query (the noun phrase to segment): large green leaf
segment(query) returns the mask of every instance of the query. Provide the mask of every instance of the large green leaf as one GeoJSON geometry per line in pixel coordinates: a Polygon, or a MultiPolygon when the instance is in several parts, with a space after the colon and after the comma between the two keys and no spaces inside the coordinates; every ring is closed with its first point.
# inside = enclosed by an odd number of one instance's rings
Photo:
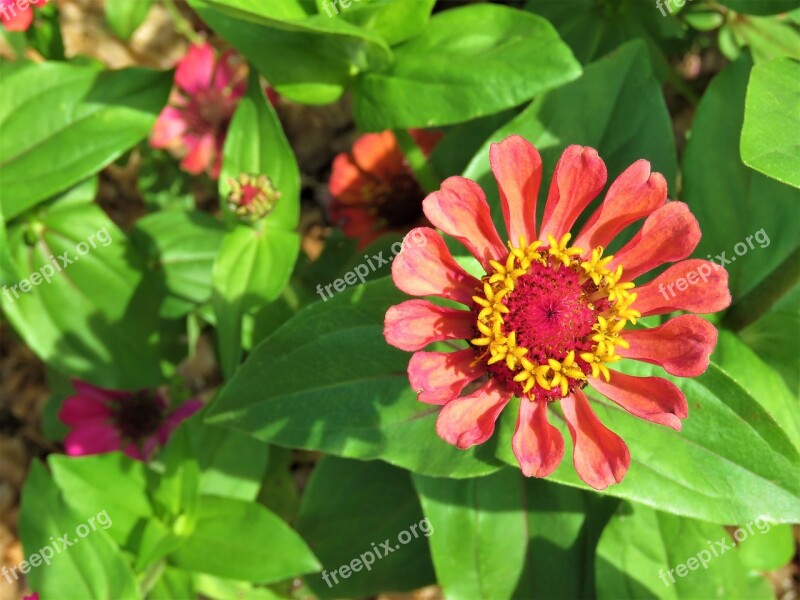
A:
{"type": "Polygon", "coordinates": [[[800,192],[756,172],[742,164],[739,154],[740,133],[744,116],[746,91],[751,62],[745,55],[726,68],[712,80],[698,107],[683,158],[683,197],[698,220],[703,234],[694,256],[702,258],[709,257],[726,268],[730,276],[730,289],[735,301],[752,289],[784,260],[797,245],[796,221],[786,216],[796,214],[800,192]]]}
{"type": "MultiPolygon", "coordinates": [[[[26,575],[29,587],[45,598],[62,598],[66,592],[72,597],[90,600],[106,600],[110,598],[124,600],[140,598],[132,572],[104,528],[105,518],[97,520],[94,514],[74,511],[67,507],[61,497],[58,489],[41,463],[34,461],[28,476],[22,498],[19,528],[26,556],[50,554],[50,565],[34,558],[37,563],[26,575]],[[90,518],[96,527],[92,530],[90,518]]],[[[109,511],[109,518],[113,526],[114,515],[109,511]]]]}
{"type": "Polygon", "coordinates": [[[210,496],[201,496],[200,509],[197,525],[191,537],[170,558],[170,562],[183,569],[234,579],[263,583],[275,582],[318,570],[320,565],[302,539],[284,522],[261,505],[235,499],[210,496]]]}
{"type": "Polygon", "coordinates": [[[63,372],[112,388],[135,388],[148,387],[161,382],[161,373],[156,350],[158,296],[143,278],[144,264],[128,245],[126,237],[96,205],[64,201],[46,208],[9,229],[9,240],[17,274],[25,278],[3,292],[0,301],[9,321],[26,342],[42,359],[63,372]]]}
{"type": "Polygon", "coordinates": [[[534,478],[524,478],[517,469],[505,469],[489,476],[465,480],[455,480],[414,475],[414,483],[420,495],[424,512],[435,532],[430,541],[437,578],[447,598],[485,599],[520,598],[592,598],[593,574],[587,567],[586,557],[591,556],[603,525],[617,504],[616,500],[534,478]]]}
{"type": "Polygon", "coordinates": [[[289,0],[284,2],[262,2],[258,0],[190,0],[190,4],[211,27],[251,61],[281,94],[295,101],[316,104],[332,103],[340,96],[351,77],[361,71],[380,68],[391,62],[391,51],[379,34],[338,19],[315,13],[314,1],[289,0]]]}
{"type": "MultiPolygon", "coordinates": [[[[595,563],[598,600],[615,600],[619,598],[634,598],[695,599],[699,600],[728,599],[767,600],[774,597],[771,588],[765,579],[749,574],[740,561],[739,552],[726,530],[717,525],[673,515],[636,504],[624,503],[605,529],[599,543],[595,563]]],[[[758,536],[770,524],[749,522],[750,532],[745,528],[740,537],[758,536]]]]}
{"type": "Polygon", "coordinates": [[[304,495],[297,521],[297,529],[323,564],[328,581],[319,573],[307,576],[306,583],[318,598],[367,597],[389,590],[409,591],[435,582],[428,545],[434,531],[423,519],[422,511],[408,473],[379,461],[367,462],[325,457],[316,466],[304,495]],[[349,567],[355,561],[355,570],[343,578],[340,570],[343,565],[349,567]],[[381,544],[387,542],[392,554],[381,544]]]}
{"type": "Polygon", "coordinates": [[[521,104],[535,95],[576,78],[580,73],[580,66],[549,23],[536,15],[498,5],[481,4],[443,11],[434,16],[422,34],[405,43],[396,50],[395,61],[390,68],[381,72],[366,72],[356,80],[354,95],[355,117],[360,128],[372,131],[410,127],[426,127],[456,123],[497,112],[521,104]]]}
{"type": "Polygon", "coordinates": [[[736,11],[747,14],[768,15],[791,11],[797,8],[797,4],[796,0],[720,0],[722,4],[727,6],[736,11]]]}
{"type": "Polygon", "coordinates": [[[211,277],[213,261],[218,255],[222,243],[224,228],[220,222],[208,214],[197,211],[168,210],[150,214],[136,221],[131,241],[141,247],[141,253],[147,257],[149,263],[157,267],[156,276],[162,278],[165,286],[171,296],[162,308],[161,315],[173,317],[183,315],[195,305],[207,302],[211,296],[211,277]]]}
{"type": "Polygon", "coordinates": [[[741,152],[743,162],[754,169],[787,184],[800,188],[800,64],[788,58],[780,58],[754,67],[751,72],[745,104],[744,123],[741,138],[741,152]]]}
{"type": "Polygon", "coordinates": [[[463,174],[480,183],[490,201],[494,220],[501,228],[503,222],[494,179],[489,168],[489,145],[513,134],[521,135],[535,145],[543,157],[543,178],[538,210],[542,212],[552,172],[565,147],[573,143],[594,147],[605,161],[610,181],[635,161],[643,158],[651,162],[653,170],[663,173],[673,191],[677,177],[677,162],[669,115],[658,83],[652,76],[642,42],[630,42],[607,57],[588,66],[580,79],[539,97],[524,111],[493,134],[476,155],[463,174]],[[587,98],[591,98],[591,110],[586,109],[587,98]]]}
{"type": "MultiPolygon", "coordinates": [[[[631,466],[622,483],[610,486],[605,493],[673,513],[718,523],[745,522],[760,517],[776,522],[797,522],[800,517],[800,457],[780,426],[749,394],[713,363],[704,375],[695,379],[668,378],[683,389],[689,404],[689,414],[680,432],[633,417],[619,407],[601,399],[591,388],[587,388],[593,400],[592,405],[601,421],[625,440],[631,452],[631,466]]],[[[513,431],[516,403],[511,403],[503,413],[504,422],[497,440],[498,455],[509,463],[516,465],[510,446],[510,438],[513,431]]],[[[563,462],[549,478],[555,481],[590,489],[578,477],[570,459],[571,451],[568,444],[563,462]]],[[[663,375],[660,368],[627,360],[623,364],[625,372],[639,376],[663,375]]],[[[569,435],[561,418],[552,412],[549,420],[560,427],[567,441],[569,435]]]]}
{"type": "Polygon", "coordinates": [[[373,30],[380,34],[391,46],[416,35],[427,25],[430,14],[436,0],[415,0],[410,2],[406,0],[351,0],[346,8],[337,0],[315,0],[319,12],[333,18],[338,17],[363,28],[373,30]]]}
{"type": "Polygon", "coordinates": [[[133,460],[119,452],[101,455],[82,457],[70,457],[58,455],[51,455],[48,462],[54,479],[71,509],[80,514],[94,514],[106,510],[113,520],[114,525],[109,531],[109,535],[121,546],[127,546],[135,528],[146,520],[153,518],[153,511],[145,491],[146,487],[145,468],[142,463],[133,460]]]}
{"type": "Polygon", "coordinates": [[[26,209],[99,171],[148,134],[158,113],[166,102],[171,82],[169,73],[132,69],[104,73],[95,67],[56,63],[44,63],[20,68],[5,76],[0,87],[0,168],[0,199],[6,219],[11,219],[26,209]]]}
{"type": "Polygon", "coordinates": [[[380,458],[390,463],[427,474],[466,477],[489,473],[501,467],[489,445],[462,452],[436,436],[435,423],[438,407],[419,403],[409,384],[406,371],[409,355],[388,345],[382,335],[385,310],[407,298],[395,288],[389,277],[338,294],[325,302],[318,302],[302,310],[254,350],[240,369],[219,393],[209,412],[210,422],[231,426],[278,445],[320,450],[343,457],[366,459],[380,458]]]}

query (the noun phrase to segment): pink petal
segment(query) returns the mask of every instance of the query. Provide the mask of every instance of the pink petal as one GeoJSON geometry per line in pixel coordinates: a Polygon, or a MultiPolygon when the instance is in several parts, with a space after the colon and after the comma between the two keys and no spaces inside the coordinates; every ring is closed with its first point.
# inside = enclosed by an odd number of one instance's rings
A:
{"type": "Polygon", "coordinates": [[[594,489],[601,490],[611,484],[621,482],[630,466],[630,453],[624,441],[617,435],[603,425],[592,410],[584,393],[580,390],[576,390],[571,394],[561,400],[561,406],[574,444],[573,459],[577,473],[581,479],[594,489]]]}
{"type": "Polygon", "coordinates": [[[112,390],[96,386],[73,377],[70,381],[78,396],[82,396],[103,402],[110,401],[119,401],[131,397],[131,392],[116,390],[112,390]]]}
{"type": "Polygon", "coordinates": [[[423,227],[414,229],[407,235],[401,250],[394,259],[392,266],[393,281],[399,289],[410,295],[421,296],[437,296],[454,300],[468,306],[473,305],[472,296],[481,286],[480,281],[468,274],[454,260],[441,237],[432,229],[423,227]]]}
{"type": "Polygon", "coordinates": [[[547,402],[531,401],[523,397],[520,401],[520,409],[515,432],[512,439],[512,448],[515,455],[525,476],[544,477],[550,474],[560,463],[564,453],[564,440],[559,430],[547,421],[547,402]]]}
{"type": "Polygon", "coordinates": [[[372,187],[376,181],[373,177],[362,172],[348,153],[341,153],[334,158],[329,179],[329,192],[333,198],[347,204],[360,203],[366,201],[363,191],[365,187],[372,187]]]}
{"type": "Polygon", "coordinates": [[[471,312],[453,308],[438,306],[426,300],[409,300],[389,308],[385,317],[384,337],[389,344],[406,351],[418,351],[433,342],[454,339],[471,339],[475,333],[475,320],[471,312]]]}
{"type": "Polygon", "coordinates": [[[218,89],[230,88],[230,96],[233,101],[237,100],[243,95],[246,90],[247,84],[246,76],[247,70],[246,64],[240,56],[233,50],[227,50],[220,56],[214,76],[214,87],[218,89]]]}
{"type": "Polygon", "coordinates": [[[686,418],[688,414],[688,406],[683,392],[673,383],[666,379],[658,377],[637,377],[612,370],[610,382],[606,382],[602,378],[592,379],[591,384],[596,390],[635,416],[649,421],[667,426],[679,431],[681,427],[681,419],[686,418]]]}
{"type": "Polygon", "coordinates": [[[413,354],[408,366],[408,373],[411,386],[417,393],[420,401],[432,404],[444,404],[457,397],[466,386],[486,372],[482,362],[473,366],[475,359],[475,352],[471,347],[463,350],[452,352],[417,352],[413,354]]]}
{"type": "Polygon", "coordinates": [[[566,149],[557,163],[547,198],[539,240],[546,242],[548,233],[559,239],[569,231],[579,216],[604,187],[607,176],[606,166],[594,148],[572,145],[566,149]]]}
{"type": "Polygon", "coordinates": [[[166,148],[170,148],[181,144],[181,138],[187,130],[187,125],[183,111],[167,105],[161,112],[154,125],[151,135],[150,142],[152,147],[161,149],[166,148]]]}
{"type": "Polygon", "coordinates": [[[196,175],[211,169],[216,153],[216,140],[213,133],[206,133],[201,136],[187,135],[183,137],[189,152],[183,160],[181,166],[186,172],[196,175]]]}
{"type": "Polygon", "coordinates": [[[682,310],[704,314],[717,312],[728,307],[732,301],[728,285],[728,273],[724,268],[709,261],[698,259],[689,259],[671,266],[652,281],[634,290],[638,295],[632,306],[644,316],[663,314],[675,311],[682,310]]]}
{"type": "Polygon", "coordinates": [[[215,67],[215,52],[207,42],[191,45],[185,56],[180,61],[175,72],[175,81],[177,85],[191,95],[210,88],[215,67]]]}
{"type": "Polygon", "coordinates": [[[135,442],[129,442],[122,450],[126,455],[135,460],[142,462],[149,460],[157,446],[157,442],[153,436],[144,443],[142,448],[135,442]]]}
{"type": "Polygon", "coordinates": [[[118,431],[112,425],[96,424],[79,427],[75,429],[66,436],[64,443],[66,453],[71,456],[81,456],[105,453],[115,451],[120,449],[121,442],[118,431]]]}
{"type": "Polygon", "coordinates": [[[510,399],[512,393],[494,379],[490,379],[484,386],[469,395],[452,400],[443,407],[439,415],[436,426],[438,436],[461,449],[465,449],[477,444],[481,444],[490,438],[494,430],[495,423],[500,413],[510,399]]]}
{"type": "Polygon", "coordinates": [[[542,162],[539,153],[531,143],[517,135],[512,135],[501,142],[490,146],[490,165],[498,185],[503,214],[509,239],[515,246],[522,235],[529,244],[536,239],[536,214],[537,198],[542,176],[542,162]]]}
{"type": "Polygon", "coordinates": [[[631,281],[657,267],[663,264],[681,260],[690,255],[699,242],[701,235],[698,223],[685,203],[674,201],[668,203],[650,214],[645,221],[641,231],[616,254],[608,267],[613,271],[619,265],[623,266],[624,280],[631,281]]]}
{"type": "Polygon", "coordinates": [[[625,170],[611,185],[602,204],[594,213],[575,240],[573,244],[589,253],[598,246],[607,247],[618,233],[632,223],[647,216],[666,203],[667,195],[667,182],[660,173],[651,173],[649,161],[638,160],[625,170]]]}
{"type": "Polygon", "coordinates": [[[489,260],[503,261],[509,252],[500,238],[492,221],[489,207],[482,189],[474,182],[463,177],[453,176],[443,182],[439,191],[430,194],[423,200],[423,211],[431,223],[447,234],[459,240],[479,261],[487,272],[492,271],[489,260]]]}
{"type": "Polygon", "coordinates": [[[4,2],[0,5],[4,10],[0,14],[0,20],[8,31],[24,31],[28,30],[33,20],[34,13],[31,7],[22,10],[18,8],[16,2],[11,1],[9,2],[4,2]]]}
{"type": "Polygon", "coordinates": [[[717,330],[709,321],[694,315],[683,315],[672,319],[660,327],[628,331],[624,332],[623,338],[630,344],[630,348],[619,348],[618,352],[621,356],[661,366],[670,374],[681,377],[695,377],[705,372],[709,363],[709,356],[713,352],[717,339],[717,330]]]}
{"type": "Polygon", "coordinates": [[[78,395],[69,397],[65,400],[58,414],[59,419],[67,425],[75,427],[83,425],[89,422],[93,422],[97,421],[102,422],[109,421],[113,413],[106,400],[100,400],[93,396],[86,396],[78,395]]]}

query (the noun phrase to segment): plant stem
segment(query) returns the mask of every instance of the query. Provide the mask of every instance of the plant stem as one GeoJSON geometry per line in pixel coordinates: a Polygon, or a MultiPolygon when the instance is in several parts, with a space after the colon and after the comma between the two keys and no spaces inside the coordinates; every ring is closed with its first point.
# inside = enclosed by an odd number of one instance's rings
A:
{"type": "Polygon", "coordinates": [[[395,129],[394,133],[400,147],[423,190],[427,193],[435,191],[440,187],[440,180],[424,154],[420,148],[406,129],[395,129]]]}
{"type": "Polygon", "coordinates": [[[201,43],[203,39],[194,29],[190,22],[183,16],[175,4],[174,0],[163,0],[165,8],[170,15],[177,31],[186,37],[193,44],[201,43]]]}

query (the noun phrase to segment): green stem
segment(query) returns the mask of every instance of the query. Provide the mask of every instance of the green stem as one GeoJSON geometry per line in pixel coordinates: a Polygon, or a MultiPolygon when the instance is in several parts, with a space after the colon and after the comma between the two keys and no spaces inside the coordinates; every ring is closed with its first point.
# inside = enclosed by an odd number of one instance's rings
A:
{"type": "Polygon", "coordinates": [[[406,129],[398,129],[394,131],[397,141],[416,177],[425,192],[428,193],[435,191],[440,188],[440,180],[427,158],[406,129]]]}
{"type": "Polygon", "coordinates": [[[161,577],[166,567],[165,559],[160,560],[151,564],[145,571],[139,586],[142,597],[146,597],[161,577]]]}
{"type": "Polygon", "coordinates": [[[766,278],[756,287],[735,304],[725,315],[722,320],[723,325],[735,331],[739,331],[756,320],[769,309],[785,294],[800,282],[800,247],[798,247],[766,278]]]}

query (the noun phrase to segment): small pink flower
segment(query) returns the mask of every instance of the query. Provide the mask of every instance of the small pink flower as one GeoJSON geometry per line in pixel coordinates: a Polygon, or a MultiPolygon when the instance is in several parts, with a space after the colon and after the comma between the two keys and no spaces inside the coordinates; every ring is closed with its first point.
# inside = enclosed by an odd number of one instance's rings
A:
{"type": "Polygon", "coordinates": [[[30,595],[25,595],[23,598],[23,600],[39,600],[39,596],[38,593],[34,593],[30,595]]]}
{"type": "Polygon", "coordinates": [[[150,459],[158,447],[166,445],[171,434],[182,422],[201,408],[203,403],[195,399],[188,400],[173,410],[169,410],[168,403],[158,391],[144,390],[133,392],[103,389],[73,378],[72,382],[77,394],[66,399],[58,415],[63,422],[73,428],[64,441],[67,455],[80,456],[106,453],[121,450],[133,459],[143,461],[150,459]]]}
{"type": "Polygon", "coordinates": [[[33,6],[42,6],[46,4],[48,0],[30,0],[29,4],[23,9],[19,8],[18,0],[0,0],[0,21],[8,31],[26,31],[30,26],[33,20],[34,13],[33,6]]]}
{"type": "Polygon", "coordinates": [[[182,159],[181,168],[195,176],[205,171],[213,179],[217,179],[220,171],[223,147],[229,124],[238,102],[246,90],[246,65],[234,51],[226,51],[217,59],[214,49],[206,43],[191,46],[187,54],[178,64],[175,75],[175,83],[168,106],[163,109],[154,126],[150,141],[153,148],[166,149],[182,159]]]}

